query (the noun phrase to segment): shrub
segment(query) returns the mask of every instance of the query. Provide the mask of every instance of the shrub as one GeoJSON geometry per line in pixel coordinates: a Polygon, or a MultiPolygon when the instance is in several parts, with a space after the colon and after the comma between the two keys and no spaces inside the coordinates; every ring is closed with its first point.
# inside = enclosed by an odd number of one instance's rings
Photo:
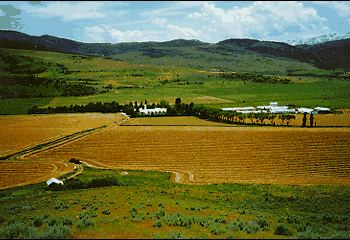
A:
{"type": "Polygon", "coordinates": [[[83,181],[83,180],[76,178],[70,179],[66,181],[64,185],[60,185],[52,184],[47,188],[50,190],[65,190],[82,189],[93,188],[109,186],[119,186],[120,184],[118,178],[115,176],[103,176],[105,177],[96,178],[83,181]]]}
{"type": "Polygon", "coordinates": [[[212,233],[216,235],[225,233],[226,231],[226,229],[223,224],[215,222],[211,224],[210,224],[208,228],[210,231],[212,233]]]}
{"type": "Polygon", "coordinates": [[[162,224],[161,221],[158,220],[154,222],[153,226],[159,228],[163,225],[162,224]]]}
{"type": "Polygon", "coordinates": [[[65,203],[61,202],[54,207],[54,208],[58,210],[63,211],[64,209],[68,209],[69,207],[70,206],[65,203]]]}
{"type": "Polygon", "coordinates": [[[110,215],[111,213],[109,209],[106,209],[101,212],[106,215],[110,215]]]}
{"type": "Polygon", "coordinates": [[[161,239],[161,237],[160,233],[156,233],[155,235],[154,233],[154,239],[161,239]]]}
{"type": "Polygon", "coordinates": [[[61,222],[62,225],[67,225],[71,226],[73,223],[73,219],[69,217],[63,217],[60,222],[61,222]]]}
{"type": "Polygon", "coordinates": [[[245,227],[245,231],[249,234],[258,232],[260,230],[259,226],[257,222],[248,222],[245,227]]]}
{"type": "Polygon", "coordinates": [[[266,220],[268,219],[262,218],[257,219],[256,221],[260,228],[262,228],[264,230],[268,228],[269,224],[270,223],[266,220]]]}
{"type": "Polygon", "coordinates": [[[23,238],[27,238],[31,231],[33,231],[33,227],[29,227],[25,225],[22,223],[10,223],[0,230],[0,238],[5,239],[23,238]]]}
{"type": "Polygon", "coordinates": [[[158,211],[157,209],[157,211],[153,213],[151,217],[153,218],[160,219],[160,218],[165,216],[164,207],[160,207],[158,211]]]}
{"type": "Polygon", "coordinates": [[[95,225],[94,221],[91,220],[87,218],[83,218],[83,219],[78,220],[77,224],[77,228],[80,229],[84,229],[88,227],[93,226],[95,225]]]}
{"type": "Polygon", "coordinates": [[[43,223],[44,225],[45,220],[47,217],[48,216],[36,216],[32,218],[32,222],[35,227],[40,227],[43,223]]]}
{"type": "Polygon", "coordinates": [[[65,225],[57,224],[59,225],[50,226],[46,229],[45,230],[40,238],[49,239],[59,239],[72,238],[72,231],[70,227],[66,225],[65,225]]]}
{"type": "Polygon", "coordinates": [[[131,212],[132,221],[136,222],[140,222],[145,219],[145,218],[144,214],[143,214],[139,212],[138,212],[137,208],[133,208],[135,207],[131,208],[130,212],[131,212]]]}
{"type": "Polygon", "coordinates": [[[299,216],[292,215],[288,215],[287,219],[286,219],[288,223],[293,224],[291,223],[295,223],[297,224],[301,222],[301,220],[299,216]]]}
{"type": "Polygon", "coordinates": [[[58,218],[54,217],[50,217],[46,219],[45,222],[46,222],[48,226],[53,226],[59,224],[59,222],[60,222],[58,218]]]}
{"type": "Polygon", "coordinates": [[[238,220],[234,220],[227,225],[227,227],[228,229],[233,231],[244,230],[246,226],[246,223],[237,219],[238,220]]]}
{"type": "Polygon", "coordinates": [[[166,215],[164,219],[165,223],[169,225],[170,226],[182,226],[191,227],[193,219],[190,217],[179,214],[181,213],[177,213],[175,214],[170,214],[166,215]]]}
{"type": "Polygon", "coordinates": [[[350,232],[343,231],[339,231],[341,232],[338,232],[331,237],[333,239],[350,239],[350,232]]]}
{"type": "Polygon", "coordinates": [[[185,238],[183,234],[180,232],[169,232],[165,238],[168,239],[183,239],[185,238]]]}
{"type": "Polygon", "coordinates": [[[290,228],[287,224],[282,223],[278,223],[276,227],[275,234],[280,235],[288,235],[288,236],[292,235],[292,232],[290,228]]]}

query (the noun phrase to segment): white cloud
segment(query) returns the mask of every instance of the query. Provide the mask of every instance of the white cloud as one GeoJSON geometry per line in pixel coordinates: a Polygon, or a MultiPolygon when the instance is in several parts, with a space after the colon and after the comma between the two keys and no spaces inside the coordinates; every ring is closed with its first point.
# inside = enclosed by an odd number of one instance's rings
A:
{"type": "Polygon", "coordinates": [[[93,26],[89,27],[85,27],[85,31],[87,36],[90,41],[102,43],[106,42],[106,40],[104,36],[103,36],[105,33],[106,32],[104,28],[97,26],[93,26]]]}
{"type": "Polygon", "coordinates": [[[166,27],[175,38],[198,38],[199,36],[202,32],[199,30],[200,31],[195,31],[194,29],[186,27],[182,27],[170,24],[169,23],[166,27]]]}
{"type": "Polygon", "coordinates": [[[164,18],[154,18],[156,19],[152,20],[152,24],[153,23],[157,25],[164,26],[167,22],[168,21],[164,18]]]}
{"type": "Polygon", "coordinates": [[[344,17],[349,17],[350,15],[350,2],[346,1],[316,1],[311,3],[320,5],[325,6],[334,10],[338,13],[339,16],[344,17]]]}
{"type": "Polygon", "coordinates": [[[137,30],[126,31],[122,31],[115,29],[112,28],[111,30],[110,28],[108,32],[112,38],[119,42],[125,42],[136,41],[134,42],[144,41],[144,35],[141,31],[137,30]]]}
{"type": "Polygon", "coordinates": [[[152,31],[129,30],[124,31],[109,25],[102,25],[98,26],[92,26],[84,28],[85,32],[85,36],[87,37],[89,41],[96,42],[106,42],[111,43],[128,42],[132,42],[155,41],[159,41],[162,39],[158,37],[163,35],[158,32],[152,31]]]}
{"type": "Polygon", "coordinates": [[[103,18],[108,15],[102,10],[105,4],[106,3],[100,2],[48,2],[44,5],[34,6],[30,4],[25,4],[22,9],[32,15],[42,17],[44,18],[59,17],[66,21],[82,19],[98,19],[103,18]]]}
{"type": "Polygon", "coordinates": [[[289,28],[293,28],[300,32],[303,31],[317,31],[317,29],[324,25],[327,20],[318,15],[317,11],[311,7],[305,7],[303,3],[293,1],[285,2],[263,2],[257,1],[248,6],[240,7],[235,7],[228,9],[224,9],[216,6],[215,3],[211,3],[205,2],[200,11],[195,11],[188,14],[189,18],[203,23],[207,23],[210,27],[226,33],[227,36],[232,37],[246,37],[260,35],[258,36],[266,37],[274,35],[278,32],[282,32],[289,28]]]}
{"type": "Polygon", "coordinates": [[[200,19],[206,15],[205,13],[193,12],[191,13],[189,13],[188,16],[190,18],[196,19],[200,19]]]}

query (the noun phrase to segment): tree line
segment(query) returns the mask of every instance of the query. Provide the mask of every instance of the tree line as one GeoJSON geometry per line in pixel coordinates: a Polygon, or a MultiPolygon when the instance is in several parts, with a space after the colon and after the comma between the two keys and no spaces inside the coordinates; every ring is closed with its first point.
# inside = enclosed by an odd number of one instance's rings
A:
{"type": "Polygon", "coordinates": [[[120,104],[116,101],[103,103],[99,102],[93,103],[91,102],[86,105],[76,105],[41,108],[34,106],[28,110],[27,114],[39,114],[62,113],[80,113],[93,112],[110,113],[123,112],[127,114],[131,117],[147,117],[139,112],[139,109],[147,105],[148,108],[154,108],[156,107],[167,108],[167,113],[160,115],[151,114],[150,117],[157,116],[159,117],[164,116],[195,116],[200,118],[218,122],[251,125],[276,125],[276,121],[277,119],[281,120],[282,124],[289,126],[291,121],[296,117],[291,114],[279,114],[279,115],[268,113],[247,113],[249,114],[227,111],[223,111],[219,109],[211,108],[200,105],[196,105],[193,103],[182,103],[180,98],[177,98],[174,105],[171,105],[167,102],[163,100],[156,104],[154,103],[148,105],[147,100],[139,102],[130,102],[127,104],[120,104]]]}

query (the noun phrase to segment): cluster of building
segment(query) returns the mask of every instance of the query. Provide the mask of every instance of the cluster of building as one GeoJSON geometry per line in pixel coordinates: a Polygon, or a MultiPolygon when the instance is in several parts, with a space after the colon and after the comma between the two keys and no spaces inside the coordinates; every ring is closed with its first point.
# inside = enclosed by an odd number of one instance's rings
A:
{"type": "Polygon", "coordinates": [[[279,106],[277,102],[270,102],[270,104],[266,106],[248,107],[241,107],[225,108],[221,108],[221,110],[226,111],[233,111],[243,113],[259,113],[264,112],[262,113],[283,114],[293,114],[304,113],[311,114],[324,113],[328,113],[331,111],[330,108],[323,107],[307,108],[302,107],[298,108],[290,108],[287,106],[279,106]]]}
{"type": "Polygon", "coordinates": [[[154,114],[152,115],[165,114],[167,112],[167,108],[158,108],[148,109],[146,104],[145,106],[144,104],[143,108],[140,108],[139,111],[141,114],[146,115],[150,115],[154,114]]]}

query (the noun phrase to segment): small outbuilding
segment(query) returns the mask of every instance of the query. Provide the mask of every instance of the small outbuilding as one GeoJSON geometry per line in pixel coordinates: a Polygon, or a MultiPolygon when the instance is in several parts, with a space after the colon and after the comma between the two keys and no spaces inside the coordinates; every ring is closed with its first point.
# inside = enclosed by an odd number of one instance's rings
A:
{"type": "Polygon", "coordinates": [[[60,180],[55,178],[52,178],[50,179],[46,182],[48,187],[49,186],[52,184],[63,185],[64,184],[63,181],[60,180]]]}

